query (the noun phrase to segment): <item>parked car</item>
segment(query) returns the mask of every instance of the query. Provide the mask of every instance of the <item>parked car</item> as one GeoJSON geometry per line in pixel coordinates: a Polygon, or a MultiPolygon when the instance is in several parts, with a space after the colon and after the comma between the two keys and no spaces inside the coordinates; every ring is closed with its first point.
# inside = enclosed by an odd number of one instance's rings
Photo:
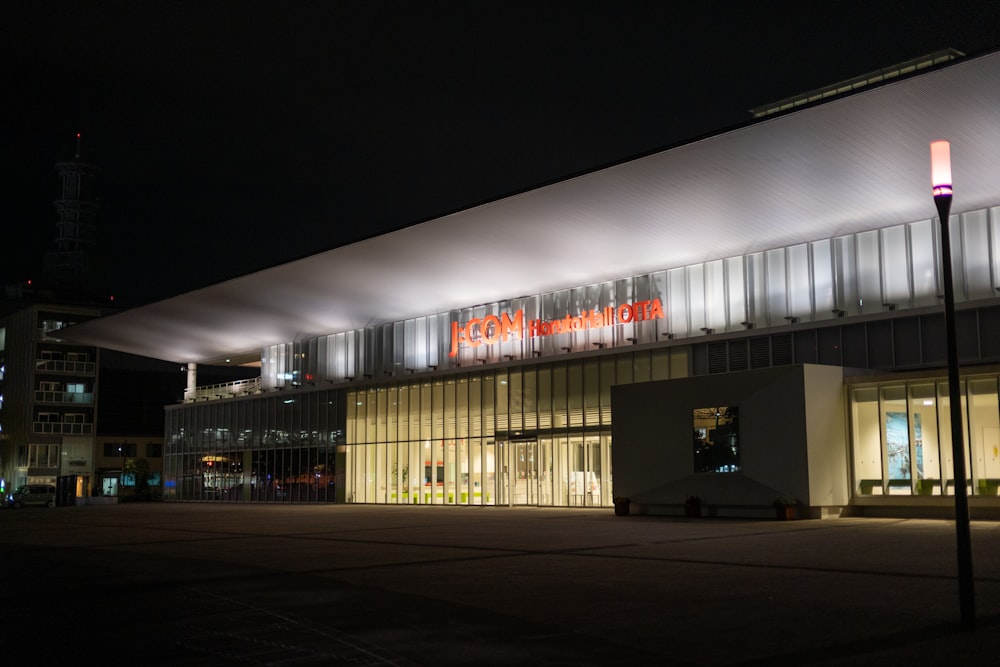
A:
{"type": "Polygon", "coordinates": [[[44,485],[32,484],[30,485],[24,485],[15,490],[8,498],[8,505],[14,509],[31,506],[55,507],[56,488],[51,485],[44,485]]]}

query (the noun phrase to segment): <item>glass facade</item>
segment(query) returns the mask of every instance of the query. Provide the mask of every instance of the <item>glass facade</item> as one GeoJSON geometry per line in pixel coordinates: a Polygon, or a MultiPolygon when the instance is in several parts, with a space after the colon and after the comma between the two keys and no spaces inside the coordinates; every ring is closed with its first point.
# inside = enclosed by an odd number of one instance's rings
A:
{"type": "MultiPolygon", "coordinates": [[[[852,385],[849,389],[854,466],[855,493],[862,496],[881,495],[950,495],[954,493],[953,456],[949,399],[947,379],[942,377],[878,382],[852,385]]],[[[980,496],[997,496],[1000,488],[1000,404],[998,400],[999,373],[967,376],[961,380],[964,451],[968,493],[980,496]]]]}
{"type": "Polygon", "coordinates": [[[166,499],[289,502],[332,502],[336,500],[360,503],[493,505],[611,506],[611,385],[687,376],[687,348],[677,346],[554,362],[452,374],[384,385],[323,390],[299,390],[225,401],[210,401],[167,408],[166,499]]]}
{"type": "Polygon", "coordinates": [[[344,444],[344,393],[335,389],[284,396],[259,396],[240,400],[214,401],[166,408],[166,452],[164,458],[164,500],[196,500],[295,502],[334,502],[336,488],[335,465],[336,447],[344,444]]]}

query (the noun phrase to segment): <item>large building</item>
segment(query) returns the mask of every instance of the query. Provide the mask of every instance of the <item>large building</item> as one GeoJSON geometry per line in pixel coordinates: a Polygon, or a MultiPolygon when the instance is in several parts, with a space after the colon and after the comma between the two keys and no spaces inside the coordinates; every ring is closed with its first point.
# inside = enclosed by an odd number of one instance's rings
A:
{"type": "Polygon", "coordinates": [[[65,327],[99,315],[98,308],[44,302],[25,306],[0,317],[0,490],[5,496],[24,484],[39,484],[55,486],[60,478],[71,480],[73,488],[68,491],[74,497],[88,497],[95,475],[93,458],[97,404],[95,399],[98,381],[99,351],[96,347],[67,342],[55,332],[65,327]]]}
{"type": "Polygon", "coordinates": [[[953,491],[940,234],[930,187],[929,143],[946,138],[952,146],[955,197],[949,225],[955,276],[969,487],[974,512],[1000,507],[1000,336],[1000,54],[957,59],[948,51],[760,110],[745,126],[69,329],[66,339],[189,365],[190,383],[185,403],[166,407],[164,478],[167,500],[276,501],[486,505],[608,506],[624,494],[642,511],[676,511],[693,494],[718,514],[753,514],[779,496],[792,496],[811,517],[899,509],[931,512],[948,508],[953,491]],[[197,388],[197,364],[257,364],[260,381],[197,388]]]}
{"type": "Polygon", "coordinates": [[[62,485],[60,497],[87,497],[98,476],[94,466],[94,451],[100,352],[96,347],[63,341],[56,332],[62,328],[99,316],[107,309],[96,300],[96,218],[99,207],[96,186],[100,168],[80,159],[80,137],[77,133],[75,158],[56,163],[60,186],[59,197],[53,202],[57,217],[54,249],[45,254],[41,280],[5,286],[0,308],[0,498],[24,484],[62,485]]]}

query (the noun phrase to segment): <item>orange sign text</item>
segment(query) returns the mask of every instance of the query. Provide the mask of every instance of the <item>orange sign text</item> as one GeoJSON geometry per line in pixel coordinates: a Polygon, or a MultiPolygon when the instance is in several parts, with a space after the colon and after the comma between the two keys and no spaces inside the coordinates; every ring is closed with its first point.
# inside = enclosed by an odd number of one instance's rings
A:
{"type": "Polygon", "coordinates": [[[514,339],[531,338],[612,326],[617,324],[665,318],[660,298],[623,304],[616,307],[608,306],[600,310],[584,310],[577,316],[567,315],[563,318],[552,320],[533,319],[527,322],[522,309],[512,314],[488,315],[482,318],[474,318],[463,324],[451,322],[451,345],[448,357],[456,357],[460,347],[476,348],[482,345],[489,345],[514,339]]]}

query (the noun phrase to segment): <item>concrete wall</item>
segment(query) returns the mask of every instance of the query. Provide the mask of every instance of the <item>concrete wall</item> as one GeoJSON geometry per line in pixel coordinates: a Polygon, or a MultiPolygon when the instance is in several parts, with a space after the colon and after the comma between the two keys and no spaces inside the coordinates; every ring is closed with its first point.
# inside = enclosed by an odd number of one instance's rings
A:
{"type": "Polygon", "coordinates": [[[612,457],[615,495],[627,497],[641,507],[680,506],[688,495],[698,495],[706,506],[717,508],[709,513],[741,515],[740,508],[768,508],[777,495],[793,496],[806,506],[836,506],[848,503],[848,463],[842,371],[839,367],[794,365],[741,372],[617,386],[612,388],[613,432],[612,457]],[[694,473],[692,412],[696,407],[736,406],[739,410],[740,473],[694,473]]]}
{"type": "Polygon", "coordinates": [[[850,467],[851,457],[848,433],[847,411],[842,369],[838,367],[807,365],[803,366],[807,401],[807,431],[809,486],[808,499],[811,506],[835,508],[846,506],[850,500],[850,467]]]}

